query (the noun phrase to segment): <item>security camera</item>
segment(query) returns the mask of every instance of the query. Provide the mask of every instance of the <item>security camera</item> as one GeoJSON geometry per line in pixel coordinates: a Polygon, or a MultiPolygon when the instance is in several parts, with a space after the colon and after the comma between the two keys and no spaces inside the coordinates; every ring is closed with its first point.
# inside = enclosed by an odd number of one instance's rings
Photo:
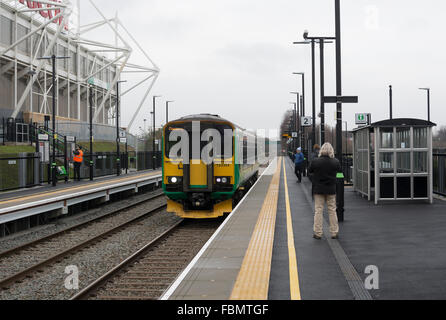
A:
{"type": "Polygon", "coordinates": [[[308,30],[305,30],[303,36],[303,37],[305,40],[308,39],[308,34],[309,34],[308,30]]]}

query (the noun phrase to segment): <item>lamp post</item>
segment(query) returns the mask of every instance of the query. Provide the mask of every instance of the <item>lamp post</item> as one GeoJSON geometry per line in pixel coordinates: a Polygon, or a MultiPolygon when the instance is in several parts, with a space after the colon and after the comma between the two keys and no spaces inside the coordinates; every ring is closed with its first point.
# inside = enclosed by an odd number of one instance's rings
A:
{"type": "Polygon", "coordinates": [[[153,127],[152,146],[153,154],[152,156],[153,160],[152,167],[154,171],[156,168],[156,161],[157,159],[155,149],[155,133],[156,135],[155,128],[155,110],[156,98],[160,98],[162,96],[153,96],[153,127]]]}
{"type": "Polygon", "coordinates": [[[116,138],[117,158],[116,162],[117,170],[117,176],[120,176],[121,172],[120,157],[120,140],[119,119],[119,114],[120,98],[119,91],[120,83],[124,83],[128,81],[123,80],[125,81],[117,81],[116,88],[117,99],[116,104],[116,138]]]}
{"type": "Polygon", "coordinates": [[[168,110],[169,108],[169,104],[174,102],[176,101],[166,101],[166,125],[169,121],[169,114],[168,110]]]}
{"type": "MultiPolygon", "coordinates": [[[[297,122],[298,114],[297,103],[295,102],[290,102],[290,104],[294,106],[293,113],[293,134],[295,131],[296,133],[298,129],[297,126],[297,122]]],[[[293,137],[293,153],[296,149],[296,138],[291,134],[293,137]]]]}
{"type": "MultiPolygon", "coordinates": [[[[310,37],[308,32],[306,29],[303,36],[305,40],[310,40],[312,44],[312,49],[314,45],[314,42],[318,42],[320,46],[320,85],[321,107],[320,113],[321,121],[321,144],[325,143],[325,104],[324,100],[325,92],[325,68],[324,59],[325,61],[324,52],[324,44],[333,42],[329,40],[336,40],[336,37],[325,37],[321,36],[313,37],[315,36],[310,37]]],[[[315,116],[315,110],[314,112],[314,118],[315,116]]],[[[315,119],[312,120],[315,122],[315,119]]],[[[314,53],[313,56],[314,59],[314,53]]]]}
{"type": "Polygon", "coordinates": [[[52,171],[51,169],[52,175],[52,185],[55,186],[57,185],[56,165],[56,143],[57,139],[56,126],[56,60],[65,59],[70,59],[70,57],[62,56],[57,56],[53,54],[51,57],[42,57],[37,60],[51,60],[52,64],[52,126],[53,134],[52,138],[53,144],[52,161],[51,165],[52,171]]]}
{"type": "Polygon", "coordinates": [[[428,119],[429,123],[431,121],[430,112],[430,88],[419,88],[419,90],[422,90],[427,92],[427,109],[428,119]]]}
{"type": "Polygon", "coordinates": [[[313,146],[316,142],[316,91],[315,64],[315,44],[316,40],[312,39],[311,41],[299,42],[293,42],[293,44],[311,44],[312,66],[312,116],[313,120],[312,129],[312,142],[311,151],[313,151],[313,146]]]}

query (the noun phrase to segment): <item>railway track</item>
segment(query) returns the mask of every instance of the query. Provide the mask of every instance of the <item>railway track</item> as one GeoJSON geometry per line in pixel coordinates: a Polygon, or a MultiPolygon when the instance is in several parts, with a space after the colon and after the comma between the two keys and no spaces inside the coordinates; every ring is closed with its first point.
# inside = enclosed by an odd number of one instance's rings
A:
{"type": "Polygon", "coordinates": [[[166,204],[163,200],[163,194],[159,193],[147,199],[132,204],[128,206],[74,226],[61,231],[28,243],[4,252],[0,254],[0,290],[7,290],[17,282],[21,282],[26,278],[32,278],[35,273],[42,273],[47,266],[59,262],[73,254],[98,242],[144,219],[161,210],[166,208],[166,204]],[[139,208],[149,202],[152,203],[149,208],[139,208]]]}
{"type": "Polygon", "coordinates": [[[222,219],[210,221],[188,221],[182,220],[172,226],[162,234],[148,243],[138,251],[75,295],[70,300],[96,299],[101,300],[157,300],[199,251],[221,224],[222,219]]]}

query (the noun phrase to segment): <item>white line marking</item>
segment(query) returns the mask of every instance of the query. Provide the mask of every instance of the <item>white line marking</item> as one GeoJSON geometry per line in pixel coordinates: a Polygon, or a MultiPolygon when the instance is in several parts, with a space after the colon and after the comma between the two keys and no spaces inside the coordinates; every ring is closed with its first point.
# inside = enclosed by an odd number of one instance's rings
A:
{"type": "Polygon", "coordinates": [[[268,167],[262,174],[256,182],[251,188],[245,196],[234,209],[231,213],[217,230],[207,242],[182,273],[178,277],[176,280],[161,297],[159,300],[168,300],[191,270],[195,265],[220,232],[226,224],[238,210],[241,205],[248,197],[248,196],[260,181],[263,176],[268,173],[273,165],[277,163],[278,159],[279,158],[275,158],[268,167]]]}

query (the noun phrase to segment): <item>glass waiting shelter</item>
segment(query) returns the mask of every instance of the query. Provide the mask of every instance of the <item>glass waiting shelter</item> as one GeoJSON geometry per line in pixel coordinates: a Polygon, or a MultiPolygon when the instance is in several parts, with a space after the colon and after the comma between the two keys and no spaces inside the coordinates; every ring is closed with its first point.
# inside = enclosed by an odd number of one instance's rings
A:
{"type": "Polygon", "coordinates": [[[353,130],[354,144],[354,170],[354,190],[370,200],[374,197],[375,204],[385,201],[406,200],[423,200],[433,203],[432,150],[432,128],[437,125],[431,122],[417,119],[392,119],[379,122],[353,130]]]}

